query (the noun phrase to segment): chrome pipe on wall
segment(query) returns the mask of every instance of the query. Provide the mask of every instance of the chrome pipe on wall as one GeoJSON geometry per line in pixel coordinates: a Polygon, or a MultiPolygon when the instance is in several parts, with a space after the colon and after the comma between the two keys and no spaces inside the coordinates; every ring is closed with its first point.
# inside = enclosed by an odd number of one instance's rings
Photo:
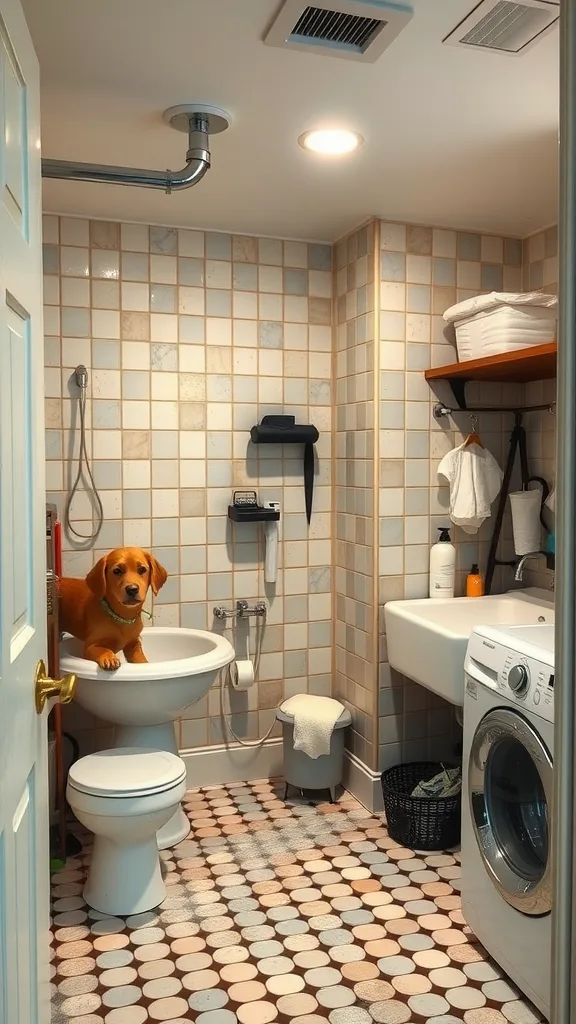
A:
{"type": "Polygon", "coordinates": [[[116,184],[161,189],[167,193],[187,189],[200,181],[210,166],[211,159],[209,147],[209,117],[200,113],[192,113],[188,119],[188,147],[185,166],[180,171],[161,171],[137,168],[132,168],[50,159],[42,159],[42,177],[46,178],[116,184]]]}
{"type": "Polygon", "coordinates": [[[576,294],[575,280],[576,260],[576,3],[572,0],[562,0],[560,14],[560,165],[559,312],[557,407],[557,545],[556,602],[555,673],[554,792],[552,819],[552,842],[554,886],[552,928],[552,993],[551,1020],[556,1024],[571,1024],[576,1018],[576,996],[573,966],[576,949],[576,905],[574,831],[576,824],[575,758],[576,742],[576,447],[576,294]]]}

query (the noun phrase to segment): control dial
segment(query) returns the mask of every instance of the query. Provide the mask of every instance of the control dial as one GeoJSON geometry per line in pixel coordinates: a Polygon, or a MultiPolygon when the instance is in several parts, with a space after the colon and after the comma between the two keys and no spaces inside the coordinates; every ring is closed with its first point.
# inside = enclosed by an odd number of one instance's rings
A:
{"type": "Polygon", "coordinates": [[[528,670],[525,665],[517,664],[511,668],[508,674],[508,683],[512,691],[519,697],[524,696],[529,686],[530,679],[528,670]]]}

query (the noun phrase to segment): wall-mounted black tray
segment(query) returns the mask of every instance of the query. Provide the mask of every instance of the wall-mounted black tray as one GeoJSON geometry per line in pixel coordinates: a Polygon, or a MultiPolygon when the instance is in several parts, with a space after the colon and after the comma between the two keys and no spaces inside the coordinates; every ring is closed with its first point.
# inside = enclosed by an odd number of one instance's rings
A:
{"type": "Polygon", "coordinates": [[[261,506],[242,506],[228,505],[228,518],[237,523],[270,522],[280,520],[280,511],[273,509],[268,509],[261,506]]]}

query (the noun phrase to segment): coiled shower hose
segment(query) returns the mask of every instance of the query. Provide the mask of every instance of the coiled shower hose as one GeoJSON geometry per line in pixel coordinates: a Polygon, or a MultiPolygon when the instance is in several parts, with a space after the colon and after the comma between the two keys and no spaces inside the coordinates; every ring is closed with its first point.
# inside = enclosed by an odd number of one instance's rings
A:
{"type": "MultiPolygon", "coordinates": [[[[232,690],[231,684],[229,667],[226,672],[220,671],[220,702],[221,716],[229,732],[234,740],[243,747],[254,748],[260,747],[270,736],[276,724],[275,717],[265,735],[256,740],[244,740],[235,733],[231,720],[226,713],[225,704],[225,697],[226,685],[232,690]]],[[[265,625],[258,616],[256,622],[256,654],[254,668],[254,685],[258,682],[259,669],[265,625]]],[[[249,660],[249,619],[247,625],[247,644],[246,655],[249,660]]]]}
{"type": "Polygon", "coordinates": [[[86,446],[86,426],[85,421],[88,378],[88,371],[84,365],[79,365],[75,371],[75,378],[79,391],[78,401],[80,425],[80,441],[77,474],[66,501],[64,514],[66,531],[71,535],[81,541],[90,544],[96,541],[102,528],[104,517],[103,507],[93,476],[88,457],[86,446]],[[91,533],[83,534],[74,527],[71,517],[71,505],[82,479],[85,471],[89,484],[87,490],[96,514],[96,518],[91,533]]]}

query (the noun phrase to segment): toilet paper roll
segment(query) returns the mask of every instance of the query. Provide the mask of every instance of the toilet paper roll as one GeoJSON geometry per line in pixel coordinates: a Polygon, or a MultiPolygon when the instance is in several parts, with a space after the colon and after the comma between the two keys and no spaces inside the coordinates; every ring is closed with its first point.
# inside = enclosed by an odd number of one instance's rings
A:
{"type": "Polygon", "coordinates": [[[539,518],[542,498],[542,490],[538,489],[510,493],[513,533],[515,553],[520,556],[534,552],[540,551],[542,530],[539,518]]]}
{"type": "Polygon", "coordinates": [[[253,663],[249,660],[240,660],[232,663],[230,667],[230,677],[233,689],[241,691],[249,689],[254,682],[254,668],[253,663]]]}

